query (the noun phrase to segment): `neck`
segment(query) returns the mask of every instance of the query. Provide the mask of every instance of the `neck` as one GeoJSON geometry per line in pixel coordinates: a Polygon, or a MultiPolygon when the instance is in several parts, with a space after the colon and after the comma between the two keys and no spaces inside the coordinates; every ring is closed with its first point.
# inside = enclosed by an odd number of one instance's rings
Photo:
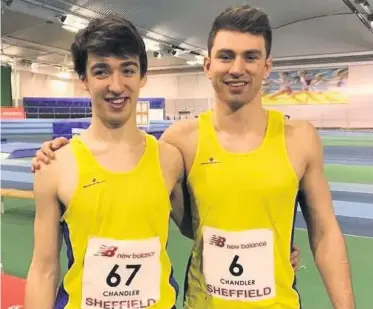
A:
{"type": "Polygon", "coordinates": [[[267,124],[267,111],[262,108],[260,100],[253,101],[248,103],[237,110],[232,110],[227,103],[217,101],[213,113],[213,119],[215,127],[218,131],[224,131],[230,133],[237,134],[251,132],[261,132],[265,131],[267,124]]]}
{"type": "Polygon", "coordinates": [[[117,127],[113,127],[105,123],[97,117],[92,117],[91,125],[85,133],[85,136],[89,139],[94,140],[98,142],[103,142],[106,144],[114,144],[112,145],[125,144],[132,145],[137,144],[142,141],[143,135],[137,127],[136,123],[136,119],[131,119],[134,117],[130,117],[122,126],[117,127]]]}

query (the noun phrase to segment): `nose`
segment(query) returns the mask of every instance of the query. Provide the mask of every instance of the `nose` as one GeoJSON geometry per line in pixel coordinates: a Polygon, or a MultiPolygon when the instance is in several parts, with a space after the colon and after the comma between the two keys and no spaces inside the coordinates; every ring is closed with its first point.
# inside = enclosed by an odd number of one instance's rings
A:
{"type": "Polygon", "coordinates": [[[122,93],[124,90],[124,79],[122,75],[118,72],[113,72],[111,76],[110,82],[109,85],[109,91],[113,93],[118,95],[122,93]]]}
{"type": "Polygon", "coordinates": [[[229,72],[233,77],[239,77],[243,75],[245,71],[245,61],[240,57],[236,57],[232,64],[232,65],[229,72]]]}

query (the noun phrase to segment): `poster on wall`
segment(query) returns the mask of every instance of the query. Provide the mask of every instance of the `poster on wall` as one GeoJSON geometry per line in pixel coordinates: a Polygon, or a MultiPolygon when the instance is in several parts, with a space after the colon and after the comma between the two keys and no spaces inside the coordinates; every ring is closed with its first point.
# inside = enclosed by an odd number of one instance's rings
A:
{"type": "Polygon", "coordinates": [[[264,81],[262,87],[262,101],[264,105],[304,105],[337,104],[348,104],[347,88],[348,74],[348,67],[341,68],[314,69],[300,70],[292,70],[288,71],[272,72],[267,80],[264,81]]]}

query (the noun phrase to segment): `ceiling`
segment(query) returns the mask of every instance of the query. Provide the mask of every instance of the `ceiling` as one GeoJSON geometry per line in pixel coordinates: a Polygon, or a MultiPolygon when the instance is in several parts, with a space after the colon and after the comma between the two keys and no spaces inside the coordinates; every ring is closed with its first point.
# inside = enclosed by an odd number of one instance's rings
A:
{"type": "MultiPolygon", "coordinates": [[[[206,48],[207,37],[213,20],[219,13],[229,6],[242,4],[242,0],[89,0],[2,0],[5,5],[1,21],[2,43],[2,54],[18,59],[23,59],[22,64],[29,65],[36,61],[41,65],[56,65],[71,68],[69,49],[75,34],[63,28],[61,20],[58,16],[71,15],[87,21],[92,18],[113,13],[124,16],[135,24],[145,38],[156,40],[160,45],[164,57],[160,59],[153,57],[153,50],[148,52],[150,70],[159,72],[164,69],[178,68],[184,70],[196,68],[187,64],[187,61],[195,60],[195,56],[188,52],[203,54],[206,48]],[[179,56],[173,56],[163,49],[170,46],[186,50],[179,56]]],[[[367,28],[366,14],[372,12],[373,0],[357,0],[366,5],[356,5],[354,0],[332,0],[253,0],[245,1],[255,7],[263,8],[269,15],[274,32],[273,55],[276,61],[303,61],[306,57],[310,61],[320,59],[320,55],[329,55],[338,61],[343,55],[357,59],[373,59],[373,30],[367,28]]]]}

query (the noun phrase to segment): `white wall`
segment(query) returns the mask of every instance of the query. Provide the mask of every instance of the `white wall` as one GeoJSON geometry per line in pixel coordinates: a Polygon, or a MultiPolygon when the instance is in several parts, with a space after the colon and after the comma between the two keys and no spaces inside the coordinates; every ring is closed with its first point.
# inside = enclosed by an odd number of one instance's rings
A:
{"type": "MultiPolygon", "coordinates": [[[[290,106],[267,107],[277,109],[289,114],[292,118],[307,119],[319,126],[328,127],[373,127],[373,65],[350,65],[348,86],[350,95],[348,104],[332,105],[290,106]]],[[[210,82],[203,73],[189,73],[187,74],[159,75],[149,75],[147,85],[140,91],[140,97],[161,97],[166,98],[166,116],[179,117],[179,111],[191,110],[189,117],[193,117],[200,112],[210,108],[213,104],[213,90],[210,82]]],[[[23,71],[19,71],[19,97],[64,97],[88,97],[78,80],[69,81],[50,76],[23,71]]]]}

